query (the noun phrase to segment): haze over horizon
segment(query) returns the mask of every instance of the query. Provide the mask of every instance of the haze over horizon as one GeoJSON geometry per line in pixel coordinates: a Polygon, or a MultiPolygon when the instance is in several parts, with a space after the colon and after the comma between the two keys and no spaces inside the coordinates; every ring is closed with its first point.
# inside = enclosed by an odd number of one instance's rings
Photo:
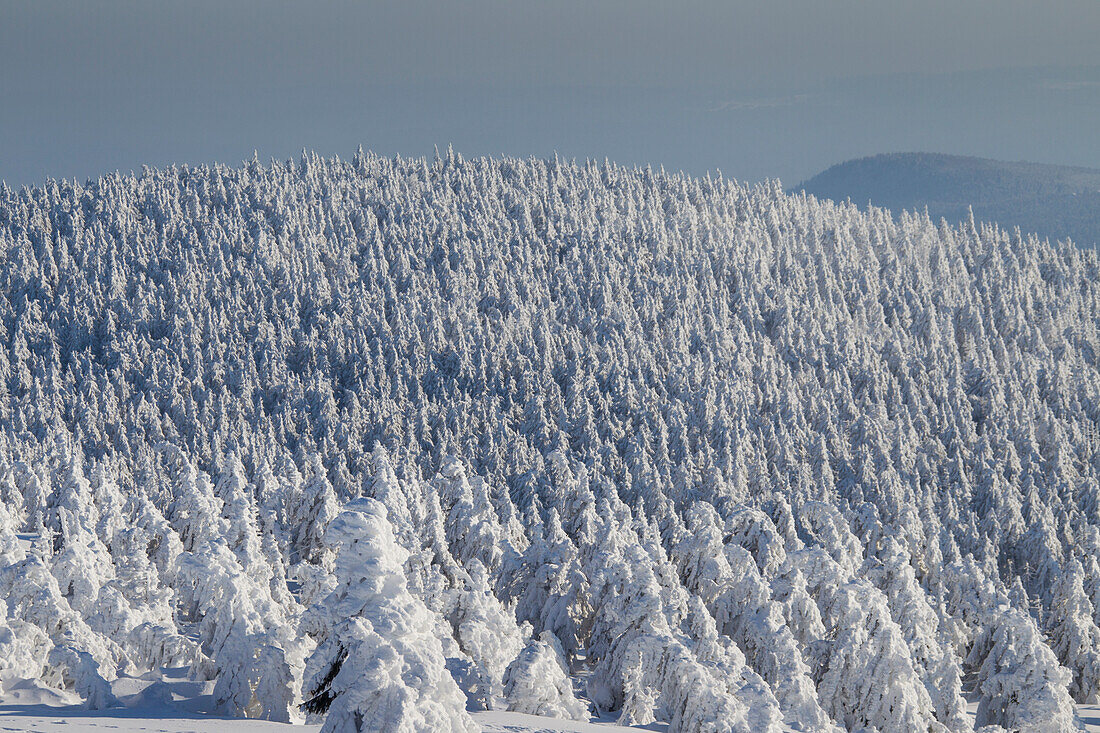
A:
{"type": "Polygon", "coordinates": [[[675,5],[654,2],[534,3],[475,0],[443,9],[429,3],[190,3],[185,6],[121,2],[84,6],[53,1],[6,4],[0,29],[0,179],[13,186],[177,163],[222,162],[234,165],[257,151],[261,159],[294,157],[302,148],[348,157],[359,144],[384,154],[425,155],[450,143],[461,153],[605,158],[701,173],[717,169],[742,181],[778,177],[791,186],[842,160],[881,152],[927,151],[1100,168],[1100,142],[1092,124],[1100,115],[1100,5],[1084,0],[1036,4],[982,0],[961,5],[941,1],[912,8],[893,4],[776,2],[764,6],[699,0],[675,5]]]}

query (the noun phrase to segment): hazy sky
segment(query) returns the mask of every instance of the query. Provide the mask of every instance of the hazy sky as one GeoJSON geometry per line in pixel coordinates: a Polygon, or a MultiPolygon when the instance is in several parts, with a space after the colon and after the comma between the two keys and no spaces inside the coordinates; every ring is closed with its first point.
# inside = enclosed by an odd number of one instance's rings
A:
{"type": "Polygon", "coordinates": [[[772,0],[768,1],[494,0],[359,2],[219,0],[215,2],[14,2],[0,0],[0,178],[12,185],[176,162],[239,161],[257,150],[262,158],[289,157],[304,148],[347,156],[360,144],[383,153],[426,154],[450,142],[463,154],[592,156],[701,172],[713,168],[748,181],[777,175],[790,185],[841,159],[878,152],[925,150],[1100,167],[1100,0],[772,0]]]}

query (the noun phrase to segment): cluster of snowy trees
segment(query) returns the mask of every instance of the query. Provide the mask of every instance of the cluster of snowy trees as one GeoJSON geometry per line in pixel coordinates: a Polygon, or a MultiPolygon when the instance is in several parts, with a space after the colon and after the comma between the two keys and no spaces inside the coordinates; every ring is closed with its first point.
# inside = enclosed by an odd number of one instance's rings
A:
{"type": "Polygon", "coordinates": [[[432,160],[373,157],[184,168],[0,192],[0,681],[26,677],[77,691],[92,706],[110,706],[113,677],[169,666],[211,681],[225,713],[287,721],[324,716],[327,730],[476,730],[468,711],[496,708],[577,719],[610,712],[629,725],[668,720],[673,731],[969,731],[963,691],[980,699],[976,723],[992,730],[1074,730],[1074,703],[1100,699],[1100,266],[1094,253],[973,224],[957,226],[783,194],[778,184],[755,186],[592,162],[466,159],[450,153],[432,160]]]}

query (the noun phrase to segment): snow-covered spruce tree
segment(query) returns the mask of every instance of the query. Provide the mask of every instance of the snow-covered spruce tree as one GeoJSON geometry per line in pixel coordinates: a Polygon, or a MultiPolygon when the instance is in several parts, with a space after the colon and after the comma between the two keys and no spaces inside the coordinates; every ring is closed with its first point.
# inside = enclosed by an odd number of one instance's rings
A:
{"type": "Polygon", "coordinates": [[[46,666],[46,656],[51,649],[51,645],[44,631],[32,624],[9,617],[6,603],[0,603],[0,677],[7,679],[35,679],[41,675],[46,666]]]}
{"type": "MultiPolygon", "coordinates": [[[[182,540],[165,516],[146,494],[140,492],[127,498],[127,513],[133,528],[143,535],[145,554],[163,583],[169,587],[173,587],[179,559],[184,551],[182,540]]],[[[125,551],[125,542],[117,539],[111,546],[113,556],[117,556],[125,551]]],[[[116,567],[120,564],[121,560],[116,560],[116,567]]]]}
{"type": "MultiPolygon", "coordinates": [[[[51,565],[51,569],[63,594],[75,611],[86,617],[101,603],[100,592],[102,587],[115,577],[115,569],[109,551],[94,532],[92,518],[87,508],[74,510],[66,506],[59,506],[56,513],[60,530],[57,536],[58,551],[51,565]]],[[[91,500],[88,495],[84,507],[91,507],[91,500]]]]}
{"type": "Polygon", "coordinates": [[[698,502],[688,511],[686,532],[673,551],[686,588],[694,592],[716,619],[718,629],[733,639],[744,652],[752,668],[768,682],[778,699],[787,724],[810,730],[826,730],[835,725],[818,704],[814,683],[791,630],[783,616],[782,607],[771,599],[771,589],[761,576],[752,555],[740,545],[731,544],[724,547],[716,511],[708,504],[698,502]]]}
{"type": "Polygon", "coordinates": [[[883,593],[863,579],[845,580],[847,570],[820,548],[798,552],[792,560],[807,578],[819,605],[828,643],[820,645],[814,660],[819,702],[828,714],[850,730],[873,726],[881,731],[944,730],[936,719],[932,700],[914,665],[901,629],[891,616],[887,599],[883,593]]]}
{"type": "Polygon", "coordinates": [[[286,510],[286,525],[292,533],[291,554],[292,561],[303,561],[315,564],[321,562],[323,543],[322,538],[328,523],[337,515],[339,504],[334,489],[328,477],[327,471],[318,454],[314,453],[310,456],[300,489],[288,499],[286,510]]]}
{"type": "Polygon", "coordinates": [[[12,657],[4,665],[9,674],[21,668],[37,669],[37,675],[48,684],[72,689],[83,697],[89,706],[95,708],[114,704],[107,682],[130,665],[129,657],[118,643],[95,632],[73,608],[59,588],[56,580],[40,557],[29,553],[8,533],[6,540],[0,525],[0,592],[7,618],[5,630],[20,636],[20,640],[10,639],[6,645],[12,648],[12,657]]]}
{"type": "Polygon", "coordinates": [[[235,453],[231,452],[223,459],[214,484],[214,494],[222,503],[222,518],[227,526],[225,538],[230,549],[234,552],[241,566],[253,579],[262,584],[270,583],[273,570],[263,556],[259,523],[259,512],[255,500],[254,488],[249,484],[244,467],[235,453]]]}
{"type": "Polygon", "coordinates": [[[944,586],[948,591],[946,596],[947,608],[957,623],[961,636],[956,651],[965,657],[976,638],[988,622],[988,611],[1010,603],[1008,590],[997,580],[989,578],[991,573],[996,579],[995,568],[984,569],[972,556],[968,556],[944,569],[944,586]]]}
{"type": "Polygon", "coordinates": [[[1079,560],[1073,559],[1054,586],[1051,607],[1051,616],[1057,620],[1050,633],[1050,645],[1062,665],[1073,673],[1073,680],[1069,689],[1071,695],[1078,703],[1095,703],[1100,701],[1100,631],[1093,618],[1094,610],[1084,591],[1083,580],[1084,572],[1079,560]]]}
{"type": "Polygon", "coordinates": [[[308,662],[304,709],[309,713],[326,715],[323,730],[335,733],[443,731],[476,732],[477,726],[465,711],[465,697],[448,674],[439,640],[432,635],[433,626],[428,609],[408,592],[402,568],[406,553],[396,542],[383,506],[374,499],[359,499],[347,505],[328,527],[326,541],[338,549],[336,560],[337,587],[313,613],[326,617],[324,637],[308,662]]]}
{"type": "Polygon", "coordinates": [[[939,618],[917,581],[908,554],[894,538],[886,537],[877,558],[868,558],[859,574],[874,583],[886,596],[892,619],[900,626],[916,670],[922,678],[932,700],[937,720],[952,730],[963,730],[969,727],[963,698],[959,664],[940,625],[939,618]]]}
{"type": "MultiPolygon", "coordinates": [[[[6,598],[0,602],[0,678],[7,679],[35,678],[40,675],[45,665],[46,657],[52,645],[49,637],[41,627],[19,617],[19,608],[13,616],[8,606],[14,599],[6,598]]],[[[16,533],[17,521],[5,505],[0,504],[0,578],[11,578],[8,568],[24,560],[26,553],[16,533]]]]}
{"type": "Polygon", "coordinates": [[[839,591],[837,602],[842,608],[833,607],[827,615],[836,617],[834,624],[836,639],[830,645],[825,657],[818,687],[819,697],[825,709],[850,729],[871,725],[884,731],[900,731],[936,728],[933,705],[927,690],[914,669],[899,628],[890,619],[885,600],[868,586],[857,582],[839,591]]]}
{"type": "Polygon", "coordinates": [[[375,447],[371,457],[371,473],[366,494],[382,503],[387,511],[387,517],[399,544],[411,553],[419,549],[420,541],[417,528],[423,524],[423,508],[419,502],[419,492],[410,493],[396,474],[387,450],[379,443],[375,447]]]}
{"type": "Polygon", "coordinates": [[[172,502],[166,513],[180,539],[184,550],[192,553],[205,542],[226,543],[229,525],[222,515],[224,504],[214,493],[214,488],[207,474],[195,468],[183,452],[173,446],[161,446],[162,450],[169,455],[176,468],[176,476],[172,483],[172,502]]]}
{"type": "Polygon", "coordinates": [[[812,670],[817,664],[817,651],[821,650],[826,633],[820,610],[810,593],[806,579],[798,568],[791,564],[785,573],[772,580],[773,597],[779,602],[788,627],[795,638],[804,659],[812,670]]]}
{"type": "MultiPolygon", "coordinates": [[[[711,729],[735,731],[778,730],[782,719],[777,702],[765,683],[746,665],[744,655],[731,644],[721,644],[712,619],[697,599],[690,599],[674,576],[658,572],[659,561],[647,553],[633,527],[620,525],[610,516],[604,526],[601,546],[588,573],[592,579],[594,622],[589,650],[596,662],[587,689],[598,710],[619,710],[619,722],[628,725],[647,724],[659,719],[669,720],[674,730],[692,733],[711,729]],[[695,643],[699,644],[704,657],[698,658],[695,643]]],[[[604,517],[614,512],[605,502],[604,517]]]]}
{"type": "Polygon", "coordinates": [[[566,664],[561,644],[550,631],[543,631],[537,639],[531,639],[508,667],[503,678],[503,690],[508,710],[534,715],[577,720],[588,720],[588,706],[576,698],[566,664]]]}
{"type": "Polygon", "coordinates": [[[195,469],[179,449],[161,445],[161,452],[173,465],[171,520],[183,539],[184,550],[173,562],[174,589],[179,605],[179,622],[196,626],[201,653],[191,664],[195,675],[216,680],[214,699],[220,711],[232,715],[292,722],[297,718],[297,692],[303,669],[303,643],[291,633],[287,610],[274,599],[270,582],[273,572],[260,553],[254,505],[244,486],[243,467],[231,457],[219,483],[226,500],[219,497],[205,472],[195,469]]]}
{"type": "Polygon", "coordinates": [[[976,720],[976,725],[999,725],[1005,728],[1030,733],[1044,731],[1078,731],[1073,702],[1067,689],[1073,680],[1072,674],[1058,663],[1057,658],[1045,642],[1032,619],[1024,613],[1012,608],[1001,607],[990,612],[990,618],[974,644],[966,663],[977,671],[977,690],[981,693],[976,720]]]}
{"type": "Polygon", "coordinates": [[[198,660],[194,668],[195,674],[216,680],[214,700],[220,710],[231,715],[291,722],[296,719],[297,693],[303,671],[302,640],[292,636],[283,611],[272,599],[267,586],[257,583],[238,563],[235,556],[224,543],[205,541],[181,559],[178,588],[189,617],[197,621],[202,650],[207,659],[198,660]]]}
{"type": "Polygon", "coordinates": [[[495,579],[506,556],[516,554],[507,544],[507,537],[489,497],[488,487],[481,478],[468,479],[465,469],[457,458],[447,457],[438,476],[433,481],[433,487],[440,498],[446,519],[445,523],[448,542],[455,559],[467,568],[473,560],[479,562],[491,578],[495,579]]]}
{"type": "Polygon", "coordinates": [[[503,684],[506,669],[523,649],[531,630],[529,626],[522,630],[517,624],[514,613],[502,603],[491,591],[487,572],[475,558],[469,565],[469,587],[457,594],[455,606],[450,615],[455,638],[461,650],[472,662],[468,680],[456,680],[467,694],[469,708],[485,710],[500,709],[505,706],[503,684]]]}
{"type": "MultiPolygon", "coordinates": [[[[152,538],[141,526],[119,528],[110,531],[111,548],[105,547],[98,537],[87,530],[87,525],[65,507],[58,508],[62,526],[60,551],[53,560],[51,570],[70,605],[88,624],[92,630],[118,643],[138,669],[148,670],[166,666],[189,666],[198,660],[198,649],[192,641],[180,633],[175,623],[172,604],[173,594],[147,555],[152,538]]],[[[120,527],[126,519],[117,503],[103,504],[101,525],[120,527]]]]}
{"type": "MultiPolygon", "coordinates": [[[[767,513],[759,509],[737,504],[729,506],[724,523],[726,545],[734,544],[750,552],[760,571],[765,577],[773,577],[785,561],[787,546],[791,545],[792,549],[802,547],[796,536],[784,536],[777,528],[767,513]]],[[[793,525],[789,530],[793,534],[794,530],[793,525]]]]}
{"type": "Polygon", "coordinates": [[[522,587],[516,589],[518,600],[516,611],[518,617],[531,623],[538,629],[550,631],[561,643],[567,659],[571,659],[582,647],[587,637],[587,620],[590,616],[587,599],[588,581],[581,569],[578,550],[563,529],[556,509],[551,509],[548,520],[519,559],[527,573],[514,569],[512,581],[522,583],[522,587]]]}
{"type": "Polygon", "coordinates": [[[95,529],[99,540],[110,549],[115,534],[127,527],[126,504],[126,497],[112,475],[112,471],[102,462],[94,465],[90,478],[92,503],[98,511],[99,519],[95,529]]]}
{"type": "Polygon", "coordinates": [[[70,646],[56,646],[48,652],[47,667],[43,676],[50,681],[52,677],[57,687],[72,689],[83,699],[88,709],[95,710],[119,706],[119,702],[112,692],[108,681],[102,676],[98,664],[89,653],[70,646]]]}

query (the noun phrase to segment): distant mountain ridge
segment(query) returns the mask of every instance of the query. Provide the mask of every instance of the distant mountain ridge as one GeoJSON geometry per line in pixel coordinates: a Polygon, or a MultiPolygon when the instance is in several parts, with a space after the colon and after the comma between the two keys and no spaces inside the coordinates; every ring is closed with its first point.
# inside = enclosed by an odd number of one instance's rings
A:
{"type": "Polygon", "coordinates": [[[881,154],[848,161],[833,166],[795,187],[794,191],[805,191],[818,197],[841,201],[848,199],[860,206],[869,204],[893,210],[926,210],[934,220],[945,219],[952,223],[967,219],[971,206],[976,220],[994,222],[1008,229],[1015,227],[1052,239],[1070,239],[1080,245],[1094,247],[1100,244],[1100,170],[1076,167],[1020,162],[1007,162],[981,158],[929,153],[881,154]]]}

